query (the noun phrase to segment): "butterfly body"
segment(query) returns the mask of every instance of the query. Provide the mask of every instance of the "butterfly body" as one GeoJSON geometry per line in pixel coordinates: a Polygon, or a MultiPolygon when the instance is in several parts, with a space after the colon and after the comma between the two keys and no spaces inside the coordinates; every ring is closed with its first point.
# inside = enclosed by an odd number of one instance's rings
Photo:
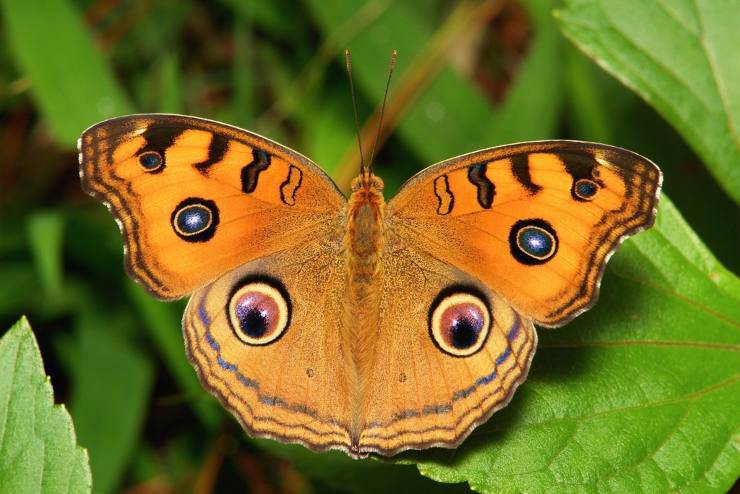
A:
{"type": "Polygon", "coordinates": [[[372,359],[377,341],[378,318],[382,292],[381,278],[383,274],[381,270],[381,260],[386,245],[384,220],[385,204],[382,192],[382,181],[368,172],[355,179],[352,187],[353,191],[348,202],[348,212],[345,251],[347,258],[346,299],[344,303],[346,316],[342,330],[347,333],[345,340],[351,353],[351,363],[355,377],[355,409],[353,413],[352,429],[350,434],[354,448],[359,450],[359,436],[363,426],[362,405],[366,391],[366,386],[372,367],[372,359]]]}
{"type": "Polygon", "coordinates": [[[594,304],[606,261],[623,238],[653,224],[661,180],[659,168],[639,155],[611,146],[571,141],[548,141],[516,144],[480,151],[439,163],[413,176],[387,204],[383,197],[383,181],[364,167],[346,200],[329,178],[307,158],[255,134],[216,122],[178,115],[136,115],[105,121],[85,131],[80,140],[82,187],[108,205],[123,231],[127,272],[159,298],[170,299],[192,294],[182,322],[187,352],[203,383],[235,415],[250,434],[303,444],[314,450],[340,449],[355,457],[437,446],[454,447],[509,401],[526,376],[538,341],[533,325],[560,326],[594,304]]]}

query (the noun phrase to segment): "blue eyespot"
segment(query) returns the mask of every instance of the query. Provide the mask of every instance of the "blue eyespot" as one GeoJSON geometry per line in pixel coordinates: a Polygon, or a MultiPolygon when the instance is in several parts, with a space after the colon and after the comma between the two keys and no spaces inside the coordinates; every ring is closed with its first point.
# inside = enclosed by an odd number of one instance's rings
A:
{"type": "Polygon", "coordinates": [[[152,152],[146,152],[139,156],[139,161],[141,165],[145,170],[150,171],[155,171],[159,169],[163,166],[163,160],[160,154],[156,152],[150,151],[152,152]]]}
{"type": "Polygon", "coordinates": [[[219,221],[218,209],[214,201],[197,198],[189,198],[179,204],[173,212],[171,220],[173,229],[178,236],[183,239],[190,242],[201,242],[209,240],[214,234],[219,221]]]}
{"type": "Polygon", "coordinates": [[[531,256],[539,258],[546,257],[552,250],[554,241],[551,235],[543,229],[533,226],[521,229],[518,235],[518,243],[521,249],[531,256]]]}
{"type": "Polygon", "coordinates": [[[199,205],[193,205],[182,209],[176,216],[176,222],[178,230],[184,235],[195,235],[207,229],[211,221],[211,213],[206,207],[199,205]]]}
{"type": "Polygon", "coordinates": [[[591,199],[597,193],[599,186],[594,182],[590,180],[586,179],[580,179],[575,183],[574,188],[574,192],[576,196],[582,199],[587,200],[591,199]]]}
{"type": "Polygon", "coordinates": [[[510,250],[515,259],[524,264],[529,265],[535,265],[545,263],[554,256],[557,251],[558,245],[558,240],[555,231],[549,223],[540,219],[531,219],[519,221],[513,225],[509,236],[510,250]]]}

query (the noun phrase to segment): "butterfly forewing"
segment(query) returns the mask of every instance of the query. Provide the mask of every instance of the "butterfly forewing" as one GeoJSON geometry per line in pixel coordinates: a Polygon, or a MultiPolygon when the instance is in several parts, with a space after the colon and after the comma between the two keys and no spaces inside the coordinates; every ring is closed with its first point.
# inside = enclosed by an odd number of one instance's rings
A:
{"type": "Polygon", "coordinates": [[[158,298],[177,298],[191,292],[245,262],[305,241],[312,235],[310,225],[330,221],[339,222],[345,199],[323,172],[303,156],[264,138],[230,126],[192,117],[169,115],[134,115],[105,121],[86,130],[80,138],[80,173],[84,189],[107,204],[120,226],[124,238],[127,271],[158,298]]]}
{"type": "Polygon", "coordinates": [[[653,224],[662,175],[652,162],[632,152],[604,145],[567,141],[545,141],[504,146],[462,156],[428,168],[410,180],[387,206],[392,227],[400,237],[428,253],[476,276],[523,313],[543,325],[559,327],[594,304],[605,264],[618,244],[628,236],[653,224]]]}

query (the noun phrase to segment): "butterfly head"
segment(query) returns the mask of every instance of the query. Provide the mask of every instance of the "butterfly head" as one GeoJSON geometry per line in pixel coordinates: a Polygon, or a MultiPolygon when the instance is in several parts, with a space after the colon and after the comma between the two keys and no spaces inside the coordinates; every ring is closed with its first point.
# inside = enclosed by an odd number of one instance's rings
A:
{"type": "Polygon", "coordinates": [[[367,191],[374,191],[382,194],[384,187],[384,183],[381,178],[373,174],[372,169],[363,169],[357,177],[351,182],[351,191],[354,193],[362,190],[367,191]]]}

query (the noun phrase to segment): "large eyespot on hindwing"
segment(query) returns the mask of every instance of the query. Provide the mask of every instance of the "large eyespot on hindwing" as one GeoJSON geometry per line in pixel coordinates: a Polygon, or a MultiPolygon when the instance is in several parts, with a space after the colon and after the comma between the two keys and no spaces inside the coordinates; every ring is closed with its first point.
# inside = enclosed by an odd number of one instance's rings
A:
{"type": "Polygon", "coordinates": [[[263,276],[251,276],[244,279],[233,288],[226,305],[226,315],[232,330],[239,340],[248,345],[261,346],[273,343],[281,337],[289,326],[291,318],[291,305],[289,295],[283,284],[274,278],[263,276]]]}
{"type": "Polygon", "coordinates": [[[182,201],[176,206],[171,215],[171,224],[174,231],[180,238],[189,242],[204,242],[210,240],[214,235],[219,222],[219,210],[214,201],[196,197],[192,197],[182,201]]]}
{"type": "Polygon", "coordinates": [[[556,253],[558,249],[558,238],[556,232],[549,222],[536,218],[517,221],[511,228],[509,235],[510,252],[516,260],[525,265],[537,265],[542,264],[550,260],[556,253]]]}
{"type": "Polygon", "coordinates": [[[472,287],[456,285],[442,290],[436,298],[430,307],[428,319],[429,332],[433,342],[443,352],[454,357],[468,357],[480,351],[489,335],[493,319],[489,301],[480,291],[472,287]]]}

